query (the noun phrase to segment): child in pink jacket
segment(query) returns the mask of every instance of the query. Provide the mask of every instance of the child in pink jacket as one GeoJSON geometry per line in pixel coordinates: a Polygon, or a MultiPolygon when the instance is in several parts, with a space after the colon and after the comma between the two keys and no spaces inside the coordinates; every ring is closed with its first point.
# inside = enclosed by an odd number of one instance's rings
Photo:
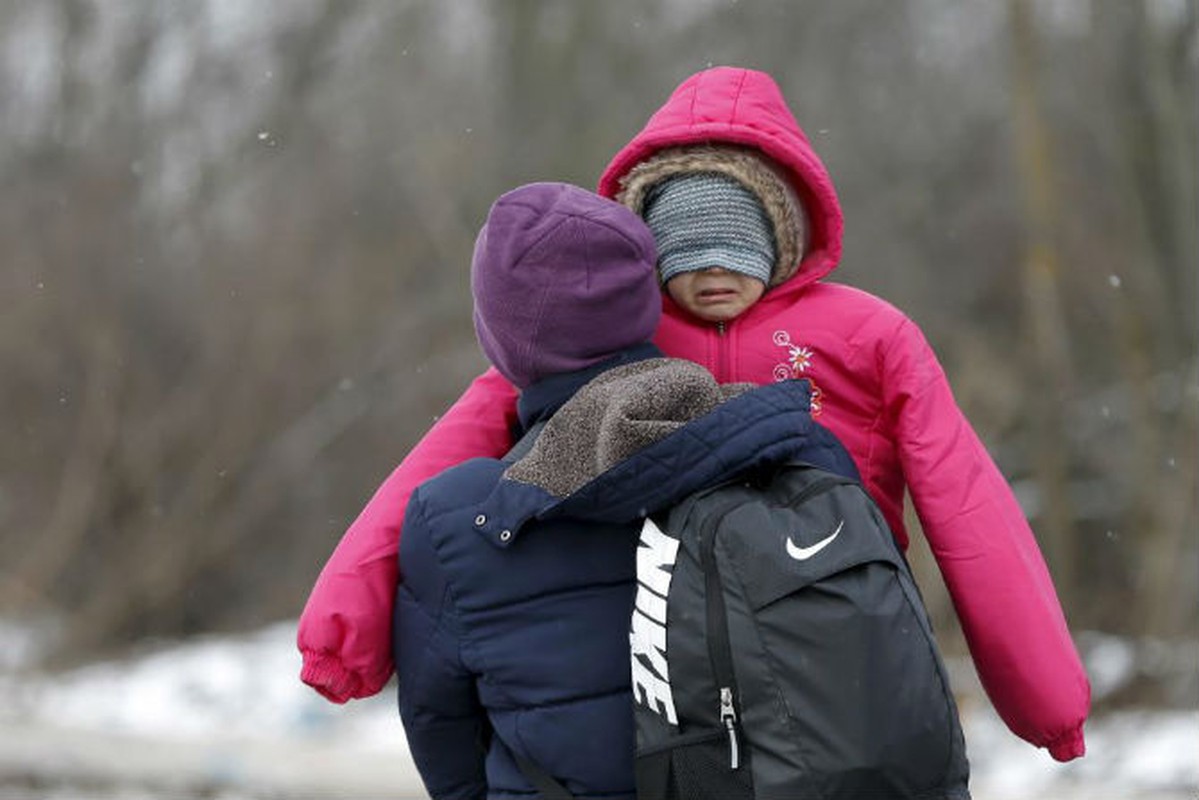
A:
{"type": "MultiPolygon", "coordinates": [[[[689,77],[610,163],[599,180],[598,193],[615,198],[644,216],[657,241],[665,306],[654,342],[669,356],[688,358],[708,368],[720,382],[766,382],[805,377],[813,386],[812,414],[843,441],[902,548],[909,543],[902,516],[907,488],[957,612],[981,681],[1011,731],[1062,761],[1082,756],[1090,689],[1040,551],[1012,492],[955,402],[942,368],[919,328],[898,309],[868,293],[824,280],[839,264],[843,220],[831,179],[768,74],[722,66],[689,77]]],[[[500,457],[510,446],[517,393],[492,369],[481,375],[387,479],[345,535],[319,577],[300,621],[298,644],[304,658],[301,678],[335,703],[377,693],[393,673],[389,644],[400,526],[411,490],[443,469],[475,456],[500,457]]]]}

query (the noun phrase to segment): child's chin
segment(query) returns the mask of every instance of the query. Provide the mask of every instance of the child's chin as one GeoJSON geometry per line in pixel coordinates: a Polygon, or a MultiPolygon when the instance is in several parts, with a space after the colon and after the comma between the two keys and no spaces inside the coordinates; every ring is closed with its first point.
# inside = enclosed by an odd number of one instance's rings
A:
{"type": "Polygon", "coordinates": [[[714,323],[727,322],[738,316],[744,310],[736,305],[711,304],[700,306],[693,306],[688,309],[692,315],[703,321],[714,323]]]}

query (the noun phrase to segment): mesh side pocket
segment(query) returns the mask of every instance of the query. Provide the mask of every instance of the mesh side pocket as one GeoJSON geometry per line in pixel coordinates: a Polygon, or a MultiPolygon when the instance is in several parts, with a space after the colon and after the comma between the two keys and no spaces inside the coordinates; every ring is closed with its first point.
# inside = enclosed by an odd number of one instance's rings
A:
{"type": "Polygon", "coordinates": [[[744,760],[736,771],[731,769],[729,763],[729,750],[727,738],[721,737],[677,748],[671,751],[671,792],[669,796],[681,800],[753,800],[752,780],[749,764],[744,760]]]}

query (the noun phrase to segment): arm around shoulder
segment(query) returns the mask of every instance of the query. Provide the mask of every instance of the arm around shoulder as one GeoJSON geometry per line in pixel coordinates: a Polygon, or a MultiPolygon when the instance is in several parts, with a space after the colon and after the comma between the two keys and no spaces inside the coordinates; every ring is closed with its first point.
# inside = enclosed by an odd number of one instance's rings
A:
{"type": "Polygon", "coordinates": [[[511,446],[511,431],[515,422],[515,389],[492,368],[475,381],[387,478],[343,536],[316,581],[299,621],[297,644],[303,658],[301,680],[333,702],[341,703],[379,693],[394,670],[390,652],[392,611],[399,568],[397,555],[401,525],[409,498],[417,486],[447,468],[474,457],[499,457],[511,446]]]}
{"type": "Polygon", "coordinates": [[[1083,755],[1085,749],[1082,728],[1089,711],[1090,685],[1073,642],[1047,566],[1032,532],[1008,484],[954,400],[946,376],[923,335],[911,320],[904,319],[886,354],[882,378],[905,477],[923,529],[948,588],[983,685],[1001,717],[1014,733],[1064,761],[1083,755]]]}

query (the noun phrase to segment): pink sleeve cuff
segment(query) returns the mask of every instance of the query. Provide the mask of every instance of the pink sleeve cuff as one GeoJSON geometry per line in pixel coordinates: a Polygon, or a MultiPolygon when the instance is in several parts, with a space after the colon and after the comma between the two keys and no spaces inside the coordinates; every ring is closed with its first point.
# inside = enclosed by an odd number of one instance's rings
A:
{"type": "Polygon", "coordinates": [[[336,657],[326,653],[304,651],[300,680],[311,687],[324,697],[334,703],[343,704],[356,697],[365,696],[360,694],[362,681],[358,676],[346,669],[336,657]]]}
{"type": "Polygon", "coordinates": [[[1083,756],[1086,750],[1082,726],[1078,727],[1049,743],[1047,748],[1051,756],[1059,762],[1066,762],[1083,756]]]}

